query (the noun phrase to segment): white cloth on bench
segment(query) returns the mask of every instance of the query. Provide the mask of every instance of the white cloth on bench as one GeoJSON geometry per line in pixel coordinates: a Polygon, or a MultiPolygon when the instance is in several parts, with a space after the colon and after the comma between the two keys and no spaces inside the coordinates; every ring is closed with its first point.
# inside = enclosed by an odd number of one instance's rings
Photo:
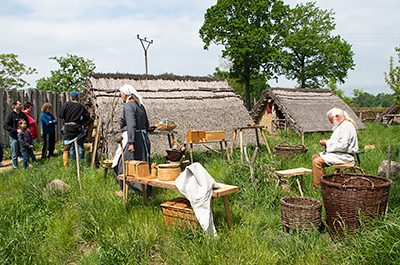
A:
{"type": "Polygon", "coordinates": [[[212,192],[213,187],[216,188],[222,188],[224,185],[216,182],[213,178],[205,169],[200,163],[196,162],[188,166],[178,177],[175,181],[176,186],[178,189],[190,202],[197,219],[198,219],[199,223],[203,229],[208,234],[214,234],[215,237],[217,234],[214,224],[211,206],[212,192]]]}

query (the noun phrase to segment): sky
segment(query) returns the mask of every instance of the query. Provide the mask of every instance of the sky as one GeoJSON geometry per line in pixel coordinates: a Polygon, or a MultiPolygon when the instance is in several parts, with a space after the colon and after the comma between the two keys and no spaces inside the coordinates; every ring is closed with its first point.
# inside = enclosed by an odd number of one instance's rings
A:
{"type": "MultiPolygon", "coordinates": [[[[13,53],[17,55],[20,62],[37,69],[38,74],[23,77],[34,87],[39,78],[50,76],[51,71],[59,68],[58,63],[48,57],[59,57],[71,54],[93,60],[96,66],[95,72],[106,73],[120,73],[145,74],[144,50],[138,37],[154,42],[148,48],[148,68],[149,74],[159,75],[165,73],[172,73],[176,75],[205,76],[213,73],[216,67],[223,65],[221,57],[222,46],[211,45],[208,51],[203,49],[204,44],[200,38],[198,32],[203,23],[206,10],[217,3],[217,0],[149,0],[145,1],[131,0],[61,0],[0,0],[0,54],[13,53]]],[[[394,93],[384,81],[384,72],[388,72],[390,57],[398,58],[393,48],[400,46],[400,20],[398,16],[400,0],[317,0],[316,5],[322,9],[334,11],[336,30],[331,34],[339,35],[351,44],[354,54],[355,69],[349,71],[345,84],[337,86],[351,97],[353,89],[361,89],[365,92],[375,95],[379,93],[394,93]]],[[[280,77],[278,83],[270,81],[271,87],[284,87],[293,88],[297,84],[280,77]]],[[[304,3],[308,1],[294,0],[284,2],[292,7],[297,3],[304,3]]]]}

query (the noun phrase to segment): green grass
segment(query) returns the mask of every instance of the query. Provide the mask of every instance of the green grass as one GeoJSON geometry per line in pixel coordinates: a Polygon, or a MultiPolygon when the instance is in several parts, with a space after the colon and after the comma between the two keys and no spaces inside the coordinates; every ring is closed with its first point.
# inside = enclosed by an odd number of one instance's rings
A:
{"type": "MultiPolygon", "coordinates": [[[[67,169],[63,169],[61,156],[40,161],[41,165],[27,170],[9,171],[0,174],[0,264],[288,264],[398,264],[400,260],[400,187],[398,179],[392,184],[389,199],[389,212],[387,217],[361,228],[358,235],[337,241],[332,240],[326,230],[291,233],[284,233],[280,221],[279,199],[286,195],[298,196],[295,182],[289,184],[289,189],[275,188],[276,183],[272,171],[300,167],[311,168],[311,155],[321,150],[317,140],[330,137],[330,133],[305,135],[305,145],[310,150],[306,153],[290,158],[269,154],[264,146],[260,149],[254,168],[256,177],[259,181],[256,187],[252,187],[249,168],[246,162],[240,163],[240,151],[235,149],[231,165],[223,161],[220,154],[213,152],[194,152],[194,159],[200,162],[217,181],[239,186],[239,192],[229,196],[233,220],[233,229],[227,227],[222,199],[214,199],[215,224],[218,231],[218,238],[208,238],[200,228],[193,229],[167,228],[164,224],[160,204],[180,195],[177,191],[154,188],[154,193],[145,206],[140,195],[131,194],[126,205],[113,192],[119,189],[110,171],[106,186],[103,181],[103,169],[90,168],[88,160],[81,165],[83,190],[79,189],[74,162],[67,169]],[[47,183],[57,178],[72,186],[70,193],[63,195],[52,195],[43,200],[43,190],[47,183]]],[[[376,148],[361,155],[362,167],[367,174],[376,175],[379,164],[387,158],[389,145],[393,146],[393,161],[399,161],[400,126],[385,127],[371,122],[365,130],[359,131],[360,150],[367,144],[375,144],[376,148]]],[[[300,145],[302,137],[288,130],[269,138],[270,148],[284,141],[300,145]]],[[[305,175],[305,195],[322,200],[321,193],[312,189],[312,175],[305,175]]],[[[157,163],[165,162],[165,157],[155,157],[157,163]]],[[[253,155],[253,145],[248,152],[253,155]]]]}

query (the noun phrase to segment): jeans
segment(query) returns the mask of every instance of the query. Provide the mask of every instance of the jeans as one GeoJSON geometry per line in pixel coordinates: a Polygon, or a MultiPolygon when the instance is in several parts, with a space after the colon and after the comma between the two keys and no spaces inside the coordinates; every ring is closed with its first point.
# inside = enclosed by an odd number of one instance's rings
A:
{"type": "Polygon", "coordinates": [[[19,144],[18,139],[14,138],[10,136],[10,145],[12,156],[12,160],[13,168],[16,169],[18,168],[18,162],[19,144]]]}
{"type": "MultiPolygon", "coordinates": [[[[81,137],[83,138],[77,140],[78,152],[79,159],[82,161],[84,160],[84,148],[83,144],[84,140],[84,137],[81,137]]],[[[73,143],[72,142],[71,147],[69,150],[69,156],[70,156],[72,160],[76,160],[75,155],[75,144],[73,143]]]]}
{"type": "Polygon", "coordinates": [[[43,143],[42,154],[42,158],[46,158],[46,156],[48,157],[53,156],[54,152],[55,142],[55,133],[50,133],[52,134],[43,134],[43,143]]]}
{"type": "Polygon", "coordinates": [[[38,163],[35,156],[33,150],[31,149],[27,149],[29,150],[22,150],[23,158],[23,165],[24,169],[26,169],[28,165],[29,159],[29,157],[31,157],[33,162],[37,165],[38,165],[38,163]]]}

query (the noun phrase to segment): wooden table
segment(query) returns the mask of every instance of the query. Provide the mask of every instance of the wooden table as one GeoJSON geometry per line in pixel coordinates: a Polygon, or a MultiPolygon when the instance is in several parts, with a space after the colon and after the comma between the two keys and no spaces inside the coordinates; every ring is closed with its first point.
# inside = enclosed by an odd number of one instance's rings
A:
{"type": "Polygon", "coordinates": [[[224,158],[224,149],[223,145],[225,145],[225,150],[227,157],[227,159],[230,163],[230,157],[228,148],[227,143],[225,139],[220,139],[222,140],[213,140],[200,142],[196,142],[184,143],[185,148],[188,144],[189,145],[190,157],[190,162],[193,163],[193,145],[196,144],[202,144],[206,146],[207,148],[207,145],[205,144],[212,143],[219,143],[220,145],[222,157],[224,158]]]}
{"type": "Polygon", "coordinates": [[[149,132],[150,135],[167,135],[169,146],[169,148],[173,148],[173,146],[175,141],[175,137],[174,135],[178,132],[173,130],[169,131],[160,131],[156,130],[158,131],[149,132]]]}
{"type": "Polygon", "coordinates": [[[241,161],[243,161],[243,130],[247,130],[251,129],[255,131],[256,141],[258,147],[260,146],[259,135],[258,137],[258,132],[260,132],[268,151],[268,153],[271,153],[270,147],[269,146],[265,135],[263,129],[267,127],[265,126],[244,126],[246,127],[241,127],[233,128],[233,137],[231,149],[231,155],[233,152],[234,146],[237,134],[237,131],[239,131],[240,143],[241,157],[241,161]]]}
{"type": "MultiPolygon", "coordinates": [[[[147,178],[139,177],[127,176],[127,183],[131,182],[138,183],[142,184],[142,194],[144,203],[147,203],[147,199],[145,185],[148,185],[167,189],[178,190],[175,184],[175,181],[163,181],[156,178],[147,178]]],[[[224,184],[224,188],[213,189],[213,195],[212,193],[213,198],[222,197],[223,199],[224,205],[228,226],[230,229],[232,226],[232,218],[230,209],[229,204],[228,195],[234,193],[238,191],[238,187],[224,184]]],[[[123,181],[123,176],[119,174],[118,179],[123,181]]]]}

